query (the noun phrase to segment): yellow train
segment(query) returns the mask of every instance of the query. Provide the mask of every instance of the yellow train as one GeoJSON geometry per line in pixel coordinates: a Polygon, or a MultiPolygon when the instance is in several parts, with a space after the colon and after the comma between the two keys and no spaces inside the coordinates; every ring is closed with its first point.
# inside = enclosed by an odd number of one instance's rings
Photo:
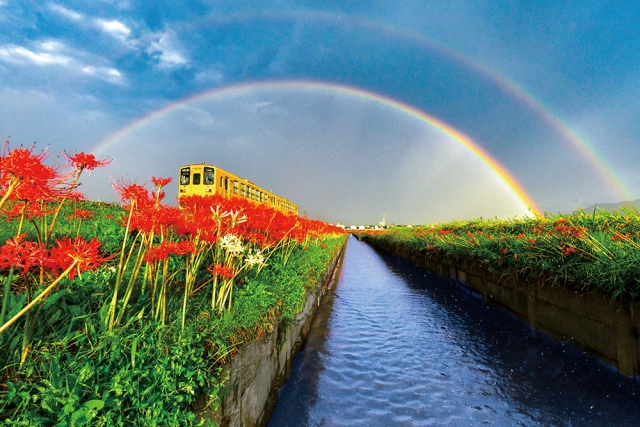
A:
{"type": "Polygon", "coordinates": [[[234,198],[238,197],[245,198],[255,203],[264,204],[282,212],[298,215],[298,206],[286,199],[260,188],[250,181],[246,180],[212,165],[202,163],[182,166],[180,170],[178,196],[199,195],[203,196],[219,194],[227,198],[234,198]]]}

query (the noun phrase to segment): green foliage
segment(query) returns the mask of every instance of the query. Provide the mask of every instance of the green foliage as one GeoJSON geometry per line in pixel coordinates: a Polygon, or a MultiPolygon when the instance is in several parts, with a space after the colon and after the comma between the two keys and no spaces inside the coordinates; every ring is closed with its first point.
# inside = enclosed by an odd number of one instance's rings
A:
{"type": "Polygon", "coordinates": [[[400,243],[418,252],[457,259],[471,259],[500,274],[513,275],[557,286],[568,286],[587,292],[598,290],[616,299],[637,300],[640,296],[640,217],[635,210],[581,212],[568,216],[552,216],[545,218],[528,218],[504,221],[498,220],[477,220],[436,225],[428,227],[398,228],[382,233],[366,235],[367,239],[377,239],[391,245],[400,243]]]}
{"type": "MultiPolygon", "coordinates": [[[[13,426],[82,426],[89,425],[148,426],[182,426],[202,423],[190,408],[201,394],[208,396],[211,409],[216,407],[224,379],[220,377],[221,364],[229,360],[240,345],[270,333],[276,321],[290,322],[303,307],[308,287],[315,284],[330,260],[344,243],[345,237],[341,236],[299,245],[289,256],[285,266],[277,253],[260,273],[243,275],[244,283],[238,288],[231,311],[213,312],[206,292],[195,293],[188,312],[189,321],[183,331],[180,325],[181,305],[179,293],[167,302],[172,321],[163,326],[150,318],[148,298],[142,297],[129,303],[127,322],[110,333],[105,323],[114,276],[108,267],[86,274],[72,281],[66,280],[40,306],[38,313],[40,319],[32,333],[32,349],[25,363],[20,367],[22,326],[9,329],[0,339],[0,422],[13,426]]],[[[15,311],[24,304],[20,296],[11,294],[9,312],[15,311]]]]}
{"type": "MultiPolygon", "coordinates": [[[[95,237],[103,243],[102,249],[106,253],[113,253],[119,250],[124,234],[124,229],[122,225],[122,218],[126,211],[118,204],[87,201],[78,201],[64,204],[61,209],[52,239],[69,236],[74,237],[78,234],[88,240],[95,237]],[[92,217],[81,220],[70,218],[77,209],[87,210],[92,213],[92,217]]],[[[19,218],[11,220],[4,221],[0,228],[0,244],[15,236],[18,230],[19,218]]],[[[29,233],[30,240],[35,240],[41,225],[38,221],[26,221],[23,227],[22,233],[29,233]]]]}

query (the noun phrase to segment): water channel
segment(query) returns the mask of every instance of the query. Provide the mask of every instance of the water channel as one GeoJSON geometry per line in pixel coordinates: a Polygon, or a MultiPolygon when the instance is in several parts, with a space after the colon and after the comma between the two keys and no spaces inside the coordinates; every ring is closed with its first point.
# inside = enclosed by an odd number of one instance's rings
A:
{"type": "Polygon", "coordinates": [[[269,427],[336,426],[471,426],[482,425],[505,426],[640,426],[640,381],[626,378],[598,360],[532,329],[502,309],[486,306],[481,297],[451,280],[427,273],[396,257],[379,253],[351,236],[348,244],[339,282],[333,292],[328,292],[317,314],[303,350],[298,356],[290,379],[280,392],[279,400],[270,422],[269,427]]]}

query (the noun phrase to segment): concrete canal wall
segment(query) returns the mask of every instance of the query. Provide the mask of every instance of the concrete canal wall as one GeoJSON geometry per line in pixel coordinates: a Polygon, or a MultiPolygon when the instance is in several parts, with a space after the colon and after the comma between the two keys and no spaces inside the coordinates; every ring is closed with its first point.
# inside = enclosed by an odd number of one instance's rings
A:
{"type": "Polygon", "coordinates": [[[277,402],[278,392],[290,375],[293,364],[309,331],[314,315],[324,293],[338,278],[345,247],[340,252],[332,261],[313,288],[308,292],[304,308],[290,325],[282,325],[279,321],[275,324],[272,333],[262,339],[255,340],[244,345],[230,362],[224,365],[221,378],[228,377],[221,393],[221,404],[216,412],[204,408],[207,396],[202,396],[193,408],[201,416],[212,421],[221,427],[256,427],[266,426],[277,402]]]}
{"type": "Polygon", "coordinates": [[[632,304],[627,302],[613,301],[602,293],[594,292],[586,294],[533,282],[529,282],[514,276],[500,276],[489,271],[472,260],[457,260],[437,257],[424,251],[418,252],[399,244],[389,244],[370,239],[365,235],[362,239],[374,247],[410,261],[420,268],[435,273],[457,278],[463,282],[470,288],[483,296],[485,303],[506,308],[519,318],[535,328],[567,342],[617,368],[622,373],[629,376],[640,376],[640,303],[632,304]]]}

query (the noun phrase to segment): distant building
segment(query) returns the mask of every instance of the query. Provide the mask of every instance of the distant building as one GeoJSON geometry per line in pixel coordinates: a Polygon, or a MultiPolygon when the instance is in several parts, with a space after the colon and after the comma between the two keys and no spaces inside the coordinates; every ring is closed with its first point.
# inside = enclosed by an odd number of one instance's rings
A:
{"type": "Polygon", "coordinates": [[[381,228],[386,228],[386,218],[384,212],[382,216],[382,221],[377,225],[381,228]]]}

